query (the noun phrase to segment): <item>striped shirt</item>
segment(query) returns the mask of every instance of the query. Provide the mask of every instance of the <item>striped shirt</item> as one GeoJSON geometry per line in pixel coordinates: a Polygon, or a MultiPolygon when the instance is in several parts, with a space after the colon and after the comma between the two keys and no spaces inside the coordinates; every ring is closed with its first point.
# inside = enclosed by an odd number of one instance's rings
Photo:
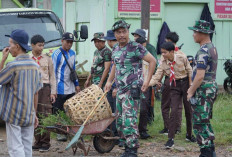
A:
{"type": "Polygon", "coordinates": [[[8,63],[5,68],[0,71],[0,85],[3,85],[0,89],[0,118],[6,122],[9,123],[20,126],[28,126],[32,124],[34,112],[34,95],[42,86],[41,75],[39,71],[39,66],[26,54],[21,54],[23,55],[18,55],[14,61],[8,63]]]}
{"type": "MultiPolygon", "coordinates": [[[[70,79],[70,74],[71,72],[60,49],[58,49],[54,51],[52,55],[53,64],[56,78],[57,88],[57,94],[70,94],[75,93],[75,86],[79,86],[78,80],[77,80],[74,82],[73,83],[70,79]]],[[[68,52],[67,52],[61,48],[63,51],[70,66],[71,67],[75,70],[75,57],[76,55],[74,51],[70,49],[68,52]]]]}

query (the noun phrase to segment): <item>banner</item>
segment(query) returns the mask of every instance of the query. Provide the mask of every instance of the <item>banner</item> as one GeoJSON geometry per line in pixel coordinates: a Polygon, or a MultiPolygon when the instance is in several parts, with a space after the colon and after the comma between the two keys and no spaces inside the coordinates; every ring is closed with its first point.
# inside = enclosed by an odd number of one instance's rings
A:
{"type": "Polygon", "coordinates": [[[215,0],[215,12],[216,18],[225,19],[232,19],[232,0],[215,0]]]}
{"type": "MultiPolygon", "coordinates": [[[[118,16],[121,17],[132,17],[137,18],[141,17],[141,0],[118,0],[118,16]]],[[[160,17],[160,0],[150,0],[150,16],[151,18],[155,18],[160,17]]]]}

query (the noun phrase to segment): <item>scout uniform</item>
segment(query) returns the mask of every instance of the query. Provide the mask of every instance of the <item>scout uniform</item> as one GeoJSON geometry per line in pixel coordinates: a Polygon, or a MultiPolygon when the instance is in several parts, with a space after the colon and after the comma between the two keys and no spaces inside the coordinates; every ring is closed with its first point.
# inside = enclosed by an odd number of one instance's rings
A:
{"type": "MultiPolygon", "coordinates": [[[[103,49],[99,50],[95,50],[94,54],[93,63],[91,67],[91,70],[92,80],[94,84],[99,84],[101,80],[101,78],[105,68],[104,65],[105,62],[111,62],[111,54],[112,56],[111,50],[107,47],[105,46],[103,49]]],[[[105,41],[104,36],[105,35],[101,32],[94,34],[94,38],[90,41],[92,41],[96,39],[100,40],[105,41]]],[[[107,78],[106,77],[105,81],[106,83],[107,78]]],[[[102,85],[104,86],[105,83],[102,85]]]]}
{"type": "MultiPolygon", "coordinates": [[[[195,65],[193,69],[193,75],[192,79],[193,81],[196,75],[197,69],[204,69],[205,71],[205,75],[202,83],[196,91],[195,95],[196,103],[192,103],[193,113],[193,128],[197,138],[197,142],[201,149],[201,151],[205,149],[211,149],[210,152],[215,153],[213,140],[215,140],[214,132],[210,123],[210,119],[212,119],[212,116],[213,104],[216,99],[218,87],[216,81],[215,83],[216,77],[217,64],[218,56],[217,51],[214,45],[210,42],[201,46],[200,50],[197,53],[195,57],[195,65]]],[[[198,21],[197,20],[195,26],[191,27],[188,29],[203,33],[209,34],[215,32],[211,30],[210,29],[210,23],[202,20],[198,21]]]]}
{"type": "MultiPolygon", "coordinates": [[[[164,83],[163,86],[161,102],[161,110],[164,123],[164,128],[160,133],[168,134],[169,125],[170,119],[170,86],[169,79],[170,79],[168,75],[165,75],[164,83]]],[[[178,126],[177,125],[177,130],[180,130],[181,126],[182,116],[182,104],[179,104],[178,115],[177,122],[176,122],[178,126]]],[[[186,55],[177,47],[175,47],[174,55],[175,54],[186,55]]],[[[161,65],[164,60],[163,56],[161,54],[161,65]]],[[[185,106],[185,104],[190,105],[187,101],[186,103],[187,100],[183,102],[185,106]]],[[[160,76],[162,75],[160,74],[159,74],[160,76]]],[[[161,72],[160,70],[159,72],[161,72]]],[[[161,77],[160,79],[162,79],[161,77]]],[[[191,121],[191,118],[190,119],[191,121]]]]}
{"type": "MultiPolygon", "coordinates": [[[[173,76],[169,74],[174,72],[175,78],[175,80],[170,79],[169,81],[170,87],[170,101],[171,109],[169,125],[169,129],[168,138],[172,140],[175,136],[175,132],[178,126],[177,120],[178,118],[179,103],[182,107],[182,101],[183,99],[187,101],[187,91],[189,87],[189,76],[191,79],[192,73],[192,69],[187,59],[186,55],[174,53],[174,60],[175,61],[171,62],[168,60],[163,60],[162,63],[155,74],[152,78],[150,82],[150,86],[151,84],[152,86],[156,84],[161,80],[160,76],[167,75],[165,76],[170,76],[171,79],[172,77],[173,76]]],[[[188,116],[186,113],[186,119],[188,119],[187,126],[187,132],[188,136],[192,136],[192,125],[191,121],[192,113],[190,103],[186,109],[187,111],[188,109],[188,116]]],[[[170,147],[172,147],[174,143],[173,141],[173,143],[170,147]]],[[[169,147],[167,144],[166,145],[166,147],[169,147]]]]}
{"type": "MultiPolygon", "coordinates": [[[[39,70],[42,76],[43,88],[39,90],[38,94],[38,98],[37,115],[39,118],[41,115],[46,116],[52,113],[52,106],[50,98],[51,93],[52,94],[56,94],[56,83],[54,69],[52,59],[49,55],[50,54],[41,54],[40,56],[36,58],[36,57],[32,55],[30,56],[39,66],[39,70]]],[[[35,130],[34,136],[35,138],[35,142],[34,147],[39,147],[37,148],[44,147],[50,147],[50,133],[48,132],[41,134],[37,131],[35,130]]]]}

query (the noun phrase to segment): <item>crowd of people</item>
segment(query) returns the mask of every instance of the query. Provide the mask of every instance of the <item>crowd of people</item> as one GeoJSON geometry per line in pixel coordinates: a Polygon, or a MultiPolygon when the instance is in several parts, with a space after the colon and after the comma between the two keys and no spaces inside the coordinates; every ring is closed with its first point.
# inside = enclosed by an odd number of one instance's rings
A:
{"type": "MultiPolygon", "coordinates": [[[[162,53],[159,64],[155,48],[146,40],[146,32],[142,29],[138,29],[131,33],[134,37],[134,41],[129,39],[129,31],[130,25],[123,20],[119,20],[113,24],[112,28],[108,30],[106,36],[101,32],[94,33],[92,40],[96,48],[93,57],[91,72],[84,85],[85,89],[93,83],[108,92],[107,98],[111,106],[112,112],[118,114],[118,118],[112,124],[112,130],[115,135],[120,137],[118,145],[125,148],[125,152],[120,157],[136,157],[139,146],[139,138],[144,139],[151,137],[148,133],[147,124],[153,120],[154,116],[154,91],[153,87],[162,88],[161,110],[164,123],[164,129],[158,132],[161,134],[167,134],[168,138],[165,147],[171,149],[174,145],[174,140],[175,134],[181,133],[182,109],[184,105],[186,121],[186,140],[192,142],[197,142],[201,152],[200,157],[216,157],[214,142],[215,137],[213,131],[210,121],[212,117],[212,109],[217,93],[216,75],[217,63],[217,51],[215,47],[212,43],[209,35],[214,32],[210,28],[210,23],[202,20],[196,22],[194,26],[188,28],[194,31],[193,35],[195,42],[200,44],[200,50],[196,53],[194,69],[192,68],[185,54],[176,45],[179,39],[177,32],[171,32],[166,35],[166,41],[160,46],[162,53]],[[192,129],[196,136],[196,139],[192,133],[192,129]],[[139,112],[139,124],[137,124],[138,118],[139,112]],[[106,40],[109,47],[106,46],[106,40]]],[[[31,39],[31,44],[32,52],[29,56],[27,53],[30,48],[28,46],[29,38],[27,33],[23,30],[16,30],[12,31],[11,35],[6,35],[9,39],[9,47],[4,48],[2,59],[0,63],[0,103],[0,116],[6,123],[7,141],[7,145],[10,156],[32,156],[32,150],[48,151],[51,145],[49,133],[38,134],[36,130],[38,123],[38,119],[42,115],[46,116],[51,113],[55,114],[60,111],[64,111],[63,105],[66,100],[77,94],[80,90],[79,82],[77,77],[73,77],[73,71],[75,71],[76,53],[71,48],[73,44],[74,38],[73,34],[68,32],[64,33],[61,40],[62,46],[53,52],[51,57],[49,54],[43,54],[45,39],[40,35],[34,35],[31,39]],[[4,65],[10,52],[15,60],[4,65]],[[35,139],[33,145],[33,134],[35,139]]],[[[67,141],[67,136],[57,134],[57,141],[67,141]]]]}

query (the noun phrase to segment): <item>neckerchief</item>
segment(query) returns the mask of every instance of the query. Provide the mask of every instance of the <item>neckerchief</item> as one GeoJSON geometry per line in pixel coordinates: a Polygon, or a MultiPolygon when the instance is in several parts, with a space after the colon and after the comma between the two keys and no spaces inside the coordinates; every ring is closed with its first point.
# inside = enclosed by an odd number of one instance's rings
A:
{"type": "Polygon", "coordinates": [[[39,60],[43,57],[41,56],[37,57],[37,58],[33,56],[32,58],[35,60],[38,65],[40,65],[39,60]]]}
{"type": "Polygon", "coordinates": [[[169,63],[170,67],[170,87],[172,83],[173,80],[174,82],[174,86],[176,86],[175,75],[174,71],[174,67],[173,67],[176,62],[174,60],[171,64],[171,62],[169,63]]]}

